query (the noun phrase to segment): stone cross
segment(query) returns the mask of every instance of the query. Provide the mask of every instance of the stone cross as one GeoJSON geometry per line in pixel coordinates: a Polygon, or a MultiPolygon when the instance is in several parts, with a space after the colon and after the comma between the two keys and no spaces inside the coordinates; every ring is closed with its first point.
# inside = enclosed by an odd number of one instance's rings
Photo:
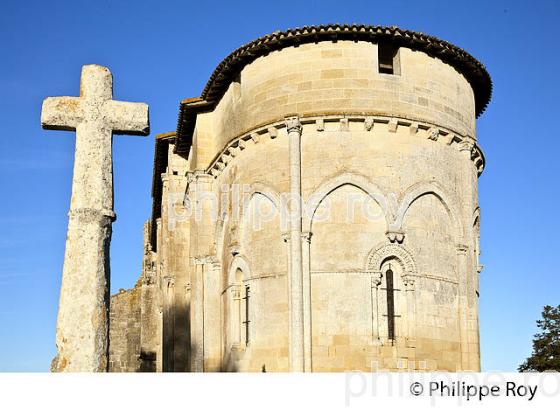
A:
{"type": "Polygon", "coordinates": [[[111,226],[116,217],[113,208],[112,140],[113,133],[148,135],[149,131],[148,106],[143,103],[132,103],[112,100],[112,75],[106,67],[95,65],[87,65],[82,68],[79,97],[49,97],[43,101],[41,122],[44,129],[76,130],[75,158],[67,235],[56,334],[57,354],[51,366],[51,372],[74,371],[105,372],[108,367],[109,283],[110,277],[109,250],[111,235],[111,226]]]}

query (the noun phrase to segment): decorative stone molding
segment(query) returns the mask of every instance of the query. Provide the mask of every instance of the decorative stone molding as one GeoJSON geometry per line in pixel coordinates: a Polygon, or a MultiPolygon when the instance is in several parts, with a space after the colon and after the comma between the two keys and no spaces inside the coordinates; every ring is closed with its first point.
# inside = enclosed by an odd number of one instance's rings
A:
{"type": "MultiPolygon", "coordinates": [[[[288,133],[293,126],[301,129],[302,124],[313,124],[317,132],[325,132],[325,123],[339,122],[338,131],[346,131],[350,129],[350,123],[358,122],[363,124],[364,130],[376,132],[375,123],[386,124],[389,132],[395,133],[399,126],[409,127],[411,137],[419,136],[437,142],[441,142],[453,148],[470,153],[470,158],[477,169],[479,176],[483,171],[485,162],[483,153],[471,136],[461,135],[455,131],[432,124],[411,119],[372,115],[366,115],[360,114],[348,114],[317,116],[301,118],[296,116],[286,117],[284,120],[253,129],[230,142],[207,168],[206,173],[215,178],[221,175],[223,171],[233,159],[241,154],[243,150],[247,149],[247,142],[251,140],[255,144],[262,143],[268,139],[274,139],[280,137],[279,130],[285,127],[288,133]],[[231,148],[238,148],[237,152],[231,148]]],[[[383,132],[380,126],[378,132],[383,132]]]]}
{"type": "Polygon", "coordinates": [[[111,210],[106,209],[80,208],[72,209],[68,212],[68,217],[71,218],[80,220],[83,223],[88,223],[95,222],[99,224],[103,227],[109,225],[116,220],[116,214],[111,210]]]}
{"type": "Polygon", "coordinates": [[[365,271],[381,271],[382,264],[388,259],[391,258],[397,259],[402,266],[403,270],[403,277],[407,275],[411,275],[413,276],[417,274],[416,264],[410,251],[402,245],[398,244],[390,244],[382,243],[373,248],[369,253],[366,260],[365,267],[365,271]]]}
{"type": "Polygon", "coordinates": [[[248,262],[244,256],[240,255],[236,255],[231,261],[228,271],[228,276],[227,283],[224,284],[224,290],[231,286],[236,285],[236,277],[235,277],[237,269],[240,269],[243,274],[242,280],[245,281],[252,277],[251,272],[248,262]]]}

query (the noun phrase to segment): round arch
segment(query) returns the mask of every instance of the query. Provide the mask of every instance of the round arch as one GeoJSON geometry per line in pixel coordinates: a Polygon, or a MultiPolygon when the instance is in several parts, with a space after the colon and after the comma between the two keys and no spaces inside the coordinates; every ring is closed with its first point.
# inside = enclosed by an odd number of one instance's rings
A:
{"type": "Polygon", "coordinates": [[[434,180],[429,182],[424,182],[413,185],[406,190],[403,195],[394,220],[390,225],[390,230],[401,231],[403,222],[407,212],[415,201],[424,196],[429,195],[435,196],[443,205],[451,219],[455,233],[457,242],[464,236],[464,228],[459,217],[459,209],[456,201],[452,195],[447,192],[434,180]]]}
{"type": "Polygon", "coordinates": [[[308,200],[304,207],[302,224],[304,230],[311,232],[314,217],[317,210],[326,197],[335,190],[346,185],[352,186],[362,191],[375,201],[380,207],[385,218],[386,226],[390,225],[389,224],[390,217],[393,213],[393,208],[389,202],[387,197],[383,191],[366,177],[362,175],[354,173],[344,173],[335,176],[329,179],[321,185],[310,195],[308,200]]]}
{"type": "Polygon", "coordinates": [[[384,262],[389,258],[393,258],[399,261],[402,266],[404,275],[416,275],[417,271],[416,264],[411,253],[407,248],[400,244],[392,243],[386,243],[384,242],[374,247],[369,253],[366,259],[365,266],[365,270],[368,272],[379,272],[384,262]]]}

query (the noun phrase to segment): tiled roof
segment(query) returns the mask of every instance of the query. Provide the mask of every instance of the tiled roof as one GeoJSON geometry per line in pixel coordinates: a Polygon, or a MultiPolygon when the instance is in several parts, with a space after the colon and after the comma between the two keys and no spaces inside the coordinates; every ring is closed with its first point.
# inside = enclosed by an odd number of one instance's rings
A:
{"type": "Polygon", "coordinates": [[[190,145],[196,112],[213,109],[224,94],[231,82],[247,64],[273,51],[300,44],[342,40],[365,41],[376,43],[381,40],[390,41],[397,45],[424,52],[439,59],[452,66],[465,76],[474,90],[476,116],[482,114],[490,100],[492,91],[492,81],[483,64],[462,49],[438,38],[421,33],[402,29],[395,26],[388,27],[353,24],[328,24],[330,25],[306,26],[272,33],[259,38],[235,50],[216,67],[199,98],[185,100],[181,102],[178,125],[176,151],[180,153],[187,153],[190,145]]]}

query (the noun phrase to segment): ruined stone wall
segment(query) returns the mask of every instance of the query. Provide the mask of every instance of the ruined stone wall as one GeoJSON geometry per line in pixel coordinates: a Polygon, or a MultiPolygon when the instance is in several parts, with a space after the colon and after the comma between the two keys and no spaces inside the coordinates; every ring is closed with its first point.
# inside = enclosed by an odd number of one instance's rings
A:
{"type": "Polygon", "coordinates": [[[135,372],[139,370],[140,366],[141,312],[141,286],[138,282],[133,289],[127,290],[120,290],[119,293],[112,296],[110,304],[109,353],[109,372],[135,372]]]}
{"type": "Polygon", "coordinates": [[[142,273],[133,289],[121,290],[111,297],[110,314],[110,363],[109,372],[154,372],[161,368],[162,360],[162,316],[161,311],[162,301],[161,282],[156,268],[157,254],[151,250],[149,238],[151,226],[149,220],[144,227],[144,249],[142,273]]]}

